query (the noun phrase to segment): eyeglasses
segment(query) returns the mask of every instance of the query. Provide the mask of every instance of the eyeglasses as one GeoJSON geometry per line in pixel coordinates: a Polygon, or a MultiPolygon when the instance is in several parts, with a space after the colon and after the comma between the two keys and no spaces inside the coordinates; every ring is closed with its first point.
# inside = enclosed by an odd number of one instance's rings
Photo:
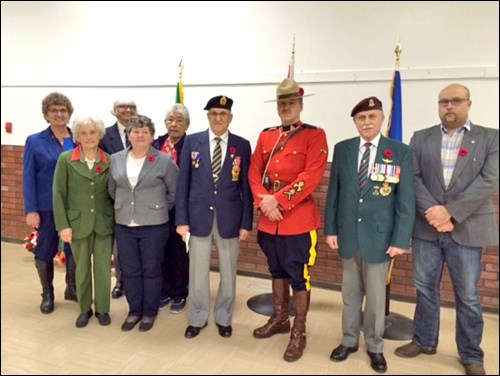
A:
{"type": "Polygon", "coordinates": [[[122,104],[124,105],[119,105],[116,107],[120,109],[124,109],[131,108],[129,109],[134,110],[136,109],[136,105],[128,105],[122,104]]]}
{"type": "Polygon", "coordinates": [[[446,107],[450,105],[450,104],[453,106],[457,106],[468,100],[469,99],[461,98],[454,98],[452,99],[442,99],[438,101],[438,104],[442,107],[446,107]]]}
{"type": "Polygon", "coordinates": [[[228,112],[209,112],[208,115],[210,117],[213,119],[217,119],[215,118],[219,117],[223,120],[229,117],[230,113],[228,112]]]}
{"type": "Polygon", "coordinates": [[[68,110],[64,108],[65,109],[51,109],[48,111],[52,114],[56,114],[60,113],[60,114],[64,115],[68,113],[68,110]]]}

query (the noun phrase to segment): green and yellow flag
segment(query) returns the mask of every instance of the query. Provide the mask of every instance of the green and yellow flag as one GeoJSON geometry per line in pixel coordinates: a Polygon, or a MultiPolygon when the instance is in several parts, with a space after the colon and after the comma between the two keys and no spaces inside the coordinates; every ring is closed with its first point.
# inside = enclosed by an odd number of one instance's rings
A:
{"type": "Polygon", "coordinates": [[[182,81],[177,82],[176,95],[175,103],[182,104],[184,104],[184,87],[182,81]]]}
{"type": "Polygon", "coordinates": [[[179,80],[177,84],[176,91],[176,97],[175,99],[177,104],[184,104],[184,87],[182,81],[182,72],[183,68],[182,59],[181,59],[178,66],[179,70],[179,80]]]}

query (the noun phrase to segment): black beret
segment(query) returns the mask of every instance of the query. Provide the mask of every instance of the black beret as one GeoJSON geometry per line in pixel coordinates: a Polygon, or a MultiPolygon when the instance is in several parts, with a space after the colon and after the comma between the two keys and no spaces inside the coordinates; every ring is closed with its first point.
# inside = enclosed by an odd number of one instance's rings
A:
{"type": "Polygon", "coordinates": [[[204,109],[205,110],[209,110],[212,108],[219,108],[226,109],[230,111],[231,111],[232,106],[234,101],[230,98],[225,96],[217,96],[210,99],[204,109]]]}
{"type": "Polygon", "coordinates": [[[376,97],[372,96],[373,97],[369,97],[362,100],[352,109],[351,113],[351,117],[354,117],[357,113],[365,111],[378,110],[383,110],[382,106],[382,102],[376,97]]]}

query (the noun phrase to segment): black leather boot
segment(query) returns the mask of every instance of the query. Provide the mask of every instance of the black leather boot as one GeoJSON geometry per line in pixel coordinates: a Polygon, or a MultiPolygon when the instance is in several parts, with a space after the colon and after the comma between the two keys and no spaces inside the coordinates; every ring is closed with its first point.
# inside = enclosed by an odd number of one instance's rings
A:
{"type": "Polygon", "coordinates": [[[54,290],[53,286],[54,268],[53,262],[48,262],[36,259],[35,258],[35,263],[38,273],[39,277],[42,287],[42,301],[40,307],[41,312],[45,314],[53,313],[54,307],[54,290]]]}
{"type": "Polygon", "coordinates": [[[66,255],[66,288],[64,294],[64,299],[66,300],[77,301],[77,295],[75,277],[76,268],[76,264],[72,255],[66,255]]]}

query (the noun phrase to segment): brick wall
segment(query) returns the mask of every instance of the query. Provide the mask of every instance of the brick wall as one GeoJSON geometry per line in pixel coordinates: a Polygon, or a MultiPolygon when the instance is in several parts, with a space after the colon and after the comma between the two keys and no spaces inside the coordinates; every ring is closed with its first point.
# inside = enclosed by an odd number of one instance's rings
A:
{"type": "MultiPolygon", "coordinates": [[[[1,238],[5,241],[21,242],[30,230],[25,223],[22,193],[22,146],[14,146],[2,145],[1,152],[1,162],[2,208],[1,217],[2,221],[1,238]]],[[[499,247],[488,247],[483,254],[483,269],[479,285],[479,289],[484,310],[499,312],[499,247]]],[[[326,245],[320,228],[318,254],[316,265],[311,271],[313,285],[340,290],[342,276],[341,263],[337,252],[330,251],[326,245]]],[[[392,298],[401,300],[414,301],[416,292],[412,277],[412,255],[398,257],[395,263],[392,276],[391,291],[392,298]]],[[[238,265],[239,273],[253,275],[269,278],[266,260],[261,251],[256,241],[256,231],[252,231],[248,240],[242,243],[238,265]]],[[[442,285],[441,296],[443,305],[453,305],[454,297],[449,274],[445,269],[442,285]]],[[[324,210],[330,166],[328,166],[321,183],[314,195],[322,214],[324,210]]],[[[212,253],[212,267],[217,268],[217,261],[216,252],[212,253]]],[[[494,200],[497,210],[497,224],[498,222],[498,191],[494,196],[494,200]]],[[[259,216],[255,212],[255,222],[259,216]]]]}

